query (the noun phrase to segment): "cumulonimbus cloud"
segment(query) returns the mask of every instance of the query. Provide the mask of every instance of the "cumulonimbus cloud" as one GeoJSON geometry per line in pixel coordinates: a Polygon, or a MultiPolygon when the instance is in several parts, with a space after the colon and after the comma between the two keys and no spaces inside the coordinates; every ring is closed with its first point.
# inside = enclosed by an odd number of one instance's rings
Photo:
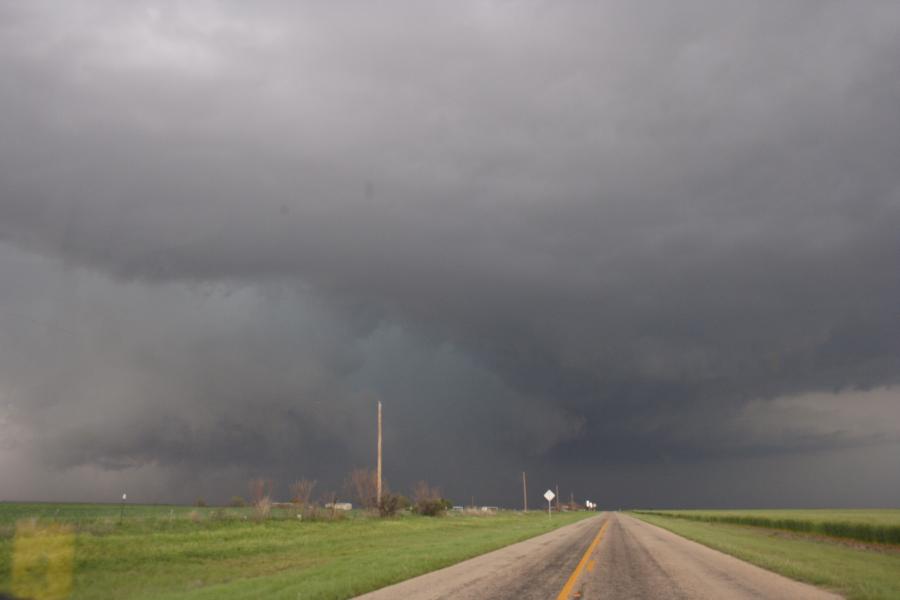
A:
{"type": "MultiPolygon", "coordinates": [[[[106,468],[220,458],[223,466],[276,464],[286,452],[325,457],[344,467],[365,455],[355,444],[365,421],[314,411],[392,394],[411,418],[398,441],[407,452],[417,444],[463,436],[472,452],[494,455],[504,467],[532,454],[543,467],[596,455],[624,462],[818,451],[783,436],[733,424],[747,417],[748,402],[827,391],[892,386],[900,375],[900,331],[897,320],[900,213],[898,89],[891,74],[900,54],[900,11],[888,5],[855,11],[836,3],[803,3],[759,11],[737,3],[706,2],[638,8],[602,3],[589,7],[473,2],[451,8],[396,3],[379,8],[218,2],[190,8],[144,3],[6,7],[0,46],[0,230],[7,280],[46,294],[52,272],[82,291],[43,308],[27,294],[7,291],[3,323],[21,332],[20,312],[94,340],[95,365],[52,348],[30,348],[27,356],[58,365],[58,379],[37,385],[8,368],[18,418],[46,438],[39,453],[50,465],[97,464],[106,468]],[[55,410],[80,414],[86,406],[143,435],[122,437],[90,420],[80,427],[68,418],[40,421],[55,410]],[[109,310],[77,325],[79,296],[109,310]],[[695,429],[697,419],[740,438],[734,445],[695,429]],[[246,329],[224,329],[217,310],[246,329]]],[[[872,438],[851,427],[838,443],[868,445],[872,438]]],[[[444,462],[448,479],[464,482],[451,457],[444,462]]]]}

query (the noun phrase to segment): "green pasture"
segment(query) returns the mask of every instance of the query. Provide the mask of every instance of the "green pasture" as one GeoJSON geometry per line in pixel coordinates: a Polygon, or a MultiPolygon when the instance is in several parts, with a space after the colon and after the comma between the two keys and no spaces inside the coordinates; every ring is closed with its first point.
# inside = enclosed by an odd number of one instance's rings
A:
{"type": "Polygon", "coordinates": [[[634,511],[638,513],[657,515],[710,523],[724,523],[762,527],[852,539],[873,543],[900,545],[900,509],[801,509],[763,510],[750,509],[746,510],[678,510],[634,511]]]}
{"type": "Polygon", "coordinates": [[[411,515],[382,519],[355,512],[337,521],[300,521],[295,511],[275,509],[267,520],[256,520],[250,508],[201,508],[170,506],[127,506],[121,523],[119,505],[33,504],[0,503],[0,591],[39,598],[43,579],[34,584],[35,572],[54,564],[72,564],[60,577],[71,579],[66,597],[74,599],[212,599],[265,598],[298,600],[347,598],[467,559],[585,518],[592,513],[562,513],[548,520],[547,513],[503,511],[491,516],[449,514],[439,518],[411,515]],[[31,561],[30,571],[21,566],[27,562],[21,558],[33,550],[46,554],[31,561]]]}

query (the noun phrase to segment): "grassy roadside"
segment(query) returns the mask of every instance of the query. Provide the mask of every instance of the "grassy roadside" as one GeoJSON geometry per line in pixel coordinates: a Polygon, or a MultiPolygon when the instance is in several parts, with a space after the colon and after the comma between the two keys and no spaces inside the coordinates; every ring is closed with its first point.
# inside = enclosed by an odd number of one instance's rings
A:
{"type": "Polygon", "coordinates": [[[716,522],[764,527],[853,539],[871,543],[900,545],[900,509],[792,509],[780,510],[756,509],[754,510],[681,510],[635,511],[640,513],[679,518],[705,522],[716,522]]]}
{"type": "MultiPolygon", "coordinates": [[[[408,515],[386,520],[356,516],[336,522],[299,522],[294,518],[274,518],[258,523],[244,518],[240,510],[219,512],[178,507],[133,507],[120,525],[118,506],[31,506],[39,514],[38,525],[65,522],[73,531],[74,558],[72,599],[163,599],[174,600],[264,598],[298,600],[347,598],[464,560],[585,518],[593,513],[563,513],[550,520],[543,513],[502,512],[494,516],[456,515],[434,518],[408,515]]],[[[29,510],[21,505],[0,505],[0,591],[12,591],[12,565],[16,528],[11,524],[29,510]]]]}
{"type": "Polygon", "coordinates": [[[834,590],[851,600],[886,600],[900,598],[900,552],[882,552],[854,548],[840,544],[798,536],[791,538],[767,528],[736,525],[718,522],[702,522],[658,514],[630,513],[635,517],[736,557],[791,578],[834,590]]]}

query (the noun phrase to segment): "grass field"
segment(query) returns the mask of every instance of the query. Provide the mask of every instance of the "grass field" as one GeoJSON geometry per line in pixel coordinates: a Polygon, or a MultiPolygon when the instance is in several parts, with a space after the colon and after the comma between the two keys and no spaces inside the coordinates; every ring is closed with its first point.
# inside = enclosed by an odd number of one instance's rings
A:
{"type": "Polygon", "coordinates": [[[355,513],[342,520],[330,522],[300,522],[291,511],[273,510],[272,518],[255,523],[250,509],[221,509],[166,506],[127,506],[124,520],[119,523],[120,507],[112,505],[0,504],[0,591],[23,593],[22,560],[14,561],[14,552],[23,553],[30,543],[44,544],[44,554],[72,563],[71,599],[195,599],[264,598],[297,600],[347,598],[531,537],[586,517],[592,513],[562,513],[549,520],[545,513],[502,512],[494,516],[456,515],[434,518],[407,515],[391,519],[378,519],[355,513]],[[43,537],[33,532],[36,518],[37,532],[51,531],[43,537]]]}
{"type": "Polygon", "coordinates": [[[765,514],[769,517],[788,515],[791,520],[810,520],[816,522],[820,519],[837,517],[843,523],[855,518],[857,522],[878,525],[890,524],[900,511],[639,511],[631,514],[687,538],[792,578],[835,590],[851,600],[884,600],[900,598],[900,548],[883,547],[879,549],[851,546],[852,542],[833,541],[801,533],[788,533],[765,527],[730,524],[721,520],[701,519],[700,514],[712,517],[726,513],[738,516],[750,513],[757,516],[765,514]],[[687,513],[698,518],[686,518],[687,513]]]}
{"type": "Polygon", "coordinates": [[[900,509],[815,509],[813,510],[678,510],[656,511],[634,511],[642,513],[706,522],[756,526],[859,540],[863,542],[900,545],[900,509]]]}

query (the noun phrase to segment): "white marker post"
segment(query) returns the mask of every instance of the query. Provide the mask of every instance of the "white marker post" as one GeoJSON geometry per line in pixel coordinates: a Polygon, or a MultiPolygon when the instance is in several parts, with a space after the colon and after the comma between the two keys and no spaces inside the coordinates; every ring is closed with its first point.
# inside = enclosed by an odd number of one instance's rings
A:
{"type": "Polygon", "coordinates": [[[545,492],[544,496],[548,503],[548,518],[551,518],[551,513],[552,501],[555,497],[555,493],[549,489],[545,492]]]}

